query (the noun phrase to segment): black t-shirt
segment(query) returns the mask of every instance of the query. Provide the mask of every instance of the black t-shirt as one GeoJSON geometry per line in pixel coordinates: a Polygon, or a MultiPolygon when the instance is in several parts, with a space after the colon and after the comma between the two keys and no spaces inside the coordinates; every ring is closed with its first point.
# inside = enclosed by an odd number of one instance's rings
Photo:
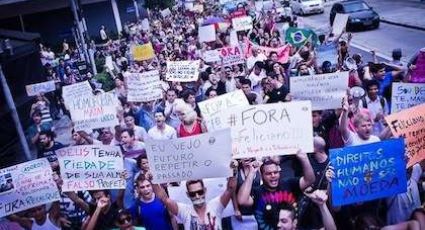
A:
{"type": "Polygon", "coordinates": [[[57,157],[55,151],[57,150],[65,147],[64,145],[58,142],[54,142],[53,146],[49,149],[40,148],[38,151],[38,158],[42,158],[45,157],[47,158],[49,162],[53,162],[57,161],[57,157]]]}
{"type": "Polygon", "coordinates": [[[282,86],[276,89],[273,89],[270,93],[266,94],[269,96],[269,100],[266,102],[269,103],[283,102],[287,101],[285,99],[289,91],[285,85],[282,85],[282,86]]]}
{"type": "Polygon", "coordinates": [[[296,201],[301,192],[299,185],[300,178],[291,178],[286,180],[281,180],[278,187],[275,191],[270,191],[266,188],[264,184],[258,187],[253,189],[251,195],[254,201],[253,207],[255,211],[254,214],[257,221],[259,230],[266,229],[275,229],[277,225],[278,221],[279,210],[277,209],[280,203],[285,202],[290,203],[296,201]]]}
{"type": "MultiPolygon", "coordinates": [[[[115,202],[113,203],[112,203],[107,213],[100,212],[94,230],[105,230],[113,228],[117,227],[115,225],[116,216],[117,217],[118,216],[120,208],[118,206],[115,202]]],[[[93,215],[96,209],[97,205],[93,204],[89,204],[90,212],[90,216],[94,216],[93,215]]]]}

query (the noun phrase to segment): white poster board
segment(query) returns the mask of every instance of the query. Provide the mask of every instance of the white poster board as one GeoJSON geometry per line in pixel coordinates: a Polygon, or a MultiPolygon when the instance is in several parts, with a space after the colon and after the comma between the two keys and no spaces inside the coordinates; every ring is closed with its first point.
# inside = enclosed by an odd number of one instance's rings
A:
{"type": "Polygon", "coordinates": [[[91,86],[90,85],[88,81],[83,81],[85,82],[81,82],[70,85],[64,86],[62,88],[62,96],[66,105],[67,103],[75,98],[82,97],[86,97],[91,96],[93,95],[91,86]]]}
{"type": "Polygon", "coordinates": [[[162,91],[160,77],[158,69],[151,71],[140,73],[132,73],[125,78],[126,83],[127,87],[127,100],[130,102],[146,102],[151,101],[162,98],[162,91]]]}
{"type": "Polygon", "coordinates": [[[226,177],[231,176],[232,172],[230,168],[231,156],[231,150],[230,129],[224,129],[214,132],[210,132],[199,135],[169,140],[157,140],[149,139],[146,143],[146,150],[150,169],[153,175],[153,183],[157,184],[162,183],[176,182],[186,180],[190,180],[207,178],[226,177]]]}
{"type": "Polygon", "coordinates": [[[55,81],[53,80],[50,81],[33,84],[27,85],[25,86],[26,90],[28,96],[35,96],[40,94],[41,93],[45,93],[55,91],[56,89],[55,81]]]}
{"type": "Polygon", "coordinates": [[[202,53],[202,57],[205,62],[217,62],[221,61],[220,54],[219,50],[217,49],[215,50],[209,50],[205,51],[202,53]]]}
{"type": "Polygon", "coordinates": [[[242,17],[237,17],[232,19],[232,23],[233,27],[236,31],[242,31],[249,30],[253,28],[252,22],[252,18],[249,16],[246,16],[242,17]]]}
{"type": "Polygon", "coordinates": [[[227,122],[221,119],[222,117],[216,115],[220,114],[224,111],[231,108],[241,106],[248,106],[249,103],[245,95],[242,90],[235,90],[237,91],[230,92],[210,99],[202,101],[198,103],[199,108],[204,119],[208,130],[217,130],[216,127],[220,127],[222,123],[227,122]]]}
{"type": "Polygon", "coordinates": [[[126,181],[123,176],[124,168],[124,160],[120,148],[117,146],[99,145],[80,145],[78,146],[73,146],[56,150],[60,168],[61,177],[63,181],[62,191],[78,191],[89,190],[112,189],[125,189],[126,185],[126,181]]]}
{"type": "Polygon", "coordinates": [[[220,119],[221,123],[216,125],[214,128],[219,129],[230,127],[232,136],[232,148],[233,158],[245,158],[269,156],[280,155],[295,154],[300,149],[305,152],[313,152],[313,134],[311,110],[311,101],[295,101],[297,102],[277,103],[245,106],[243,107],[234,107],[226,110],[221,113],[211,117],[211,119],[220,119]]]}
{"type": "Polygon", "coordinates": [[[392,114],[400,111],[406,109],[413,107],[417,105],[425,103],[425,83],[409,83],[393,82],[392,85],[391,111],[392,114]]]}
{"type": "Polygon", "coordinates": [[[50,164],[46,158],[42,158],[30,161],[9,167],[0,169],[0,217],[6,216],[25,210],[44,204],[60,200],[60,195],[56,184],[52,176],[53,172],[52,172],[50,164]]]}
{"type": "Polygon", "coordinates": [[[226,47],[220,48],[220,52],[219,50],[221,60],[222,62],[221,61],[222,66],[233,66],[233,65],[245,63],[245,59],[241,48],[239,46],[235,46],[233,47],[226,47]]]}
{"type": "Polygon", "coordinates": [[[310,100],[312,104],[312,110],[319,110],[334,109],[341,108],[341,104],[342,98],[346,95],[346,91],[348,87],[348,81],[349,77],[348,72],[334,72],[336,73],[323,74],[306,76],[296,77],[290,77],[290,92],[293,97],[293,100],[310,100]]]}
{"type": "Polygon", "coordinates": [[[105,66],[110,70],[114,70],[114,68],[113,61],[111,56],[106,56],[105,59],[105,66]]]}
{"type": "Polygon", "coordinates": [[[233,46],[238,46],[239,44],[238,36],[237,35],[237,31],[233,30],[230,33],[230,45],[233,46]]]}
{"type": "Polygon", "coordinates": [[[171,15],[171,12],[169,8],[167,8],[165,9],[160,11],[161,14],[163,18],[167,17],[167,16],[171,15]]]}
{"type": "Polygon", "coordinates": [[[334,19],[332,30],[332,33],[336,36],[340,35],[345,29],[348,21],[349,15],[347,14],[341,14],[337,13],[334,19]]]}
{"type": "Polygon", "coordinates": [[[117,114],[117,110],[118,100],[113,93],[103,93],[94,96],[78,97],[73,99],[69,104],[69,108],[74,125],[74,129],[77,131],[108,127],[113,127],[118,124],[117,114]]]}
{"type": "Polygon", "coordinates": [[[198,32],[199,42],[207,42],[216,41],[216,33],[215,26],[213,25],[209,25],[205,26],[202,26],[198,28],[198,32]]]}
{"type": "Polygon", "coordinates": [[[142,30],[147,31],[151,30],[150,29],[149,21],[146,17],[145,19],[143,19],[141,24],[142,28],[142,30]]]}
{"type": "Polygon", "coordinates": [[[200,62],[201,61],[198,60],[194,61],[167,61],[167,65],[166,80],[169,81],[186,82],[197,81],[197,80],[199,76],[199,70],[200,62]]]}

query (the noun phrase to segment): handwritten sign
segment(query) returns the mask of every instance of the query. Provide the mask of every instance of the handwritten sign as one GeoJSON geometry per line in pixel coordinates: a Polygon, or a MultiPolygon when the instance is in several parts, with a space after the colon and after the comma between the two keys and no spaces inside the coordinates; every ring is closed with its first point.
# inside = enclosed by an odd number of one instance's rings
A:
{"type": "Polygon", "coordinates": [[[223,117],[218,116],[220,113],[230,108],[241,106],[248,106],[249,103],[245,95],[242,90],[239,90],[228,93],[206,100],[202,101],[198,103],[201,113],[203,117],[206,122],[207,130],[217,130],[216,126],[226,122],[220,119],[223,117]]]}
{"type": "Polygon", "coordinates": [[[294,154],[300,149],[305,152],[313,152],[313,133],[311,111],[311,101],[296,101],[298,102],[278,103],[249,106],[235,107],[225,110],[220,113],[210,117],[211,120],[217,119],[212,130],[218,130],[224,128],[230,127],[232,136],[233,154],[233,158],[244,158],[279,155],[294,154]]]}
{"type": "Polygon", "coordinates": [[[245,63],[245,61],[244,56],[240,47],[239,46],[236,46],[232,47],[224,47],[219,50],[221,51],[219,51],[222,62],[222,66],[231,66],[237,64],[245,63]]]}
{"type": "Polygon", "coordinates": [[[205,51],[202,53],[202,57],[205,62],[216,62],[221,61],[220,54],[219,50],[218,49],[216,50],[209,50],[205,51]]]}
{"type": "Polygon", "coordinates": [[[416,68],[412,71],[411,76],[410,82],[415,83],[425,83],[425,50],[424,48],[420,50],[415,64],[416,68]]]}
{"type": "Polygon", "coordinates": [[[317,56],[317,63],[319,67],[321,67],[324,61],[329,61],[333,67],[337,67],[336,66],[338,63],[337,56],[338,58],[337,47],[335,43],[331,43],[329,44],[325,44],[321,45],[316,48],[317,56]]]}
{"type": "Polygon", "coordinates": [[[88,81],[83,81],[85,82],[81,82],[70,85],[64,86],[62,88],[62,96],[66,105],[68,106],[69,102],[76,98],[83,97],[91,96],[93,95],[91,86],[90,85],[88,81]]]}
{"type": "Polygon", "coordinates": [[[138,61],[142,61],[151,59],[155,57],[155,53],[151,43],[149,41],[149,43],[142,45],[136,45],[132,47],[132,51],[134,59],[134,60],[138,61]]]}
{"type": "Polygon", "coordinates": [[[219,177],[226,177],[230,176],[232,172],[229,166],[231,159],[231,150],[230,129],[224,129],[219,131],[183,138],[168,140],[155,140],[149,139],[146,143],[146,150],[150,168],[153,175],[153,183],[161,183],[176,182],[184,180],[188,180],[219,177]]]}
{"type": "Polygon", "coordinates": [[[425,158],[425,104],[421,104],[408,109],[403,110],[397,113],[386,116],[385,119],[390,127],[393,135],[396,137],[401,137],[405,138],[405,149],[409,160],[407,164],[407,168],[422,160],[425,158]]]}
{"type": "Polygon", "coordinates": [[[216,39],[216,33],[215,26],[213,25],[208,25],[206,26],[202,26],[198,28],[198,32],[199,42],[208,42],[215,41],[216,39]]]}
{"type": "Polygon", "coordinates": [[[158,70],[154,70],[149,72],[137,73],[132,73],[128,76],[127,76],[125,80],[127,85],[127,100],[131,102],[145,102],[154,100],[162,98],[162,92],[160,79],[158,70]]]}
{"type": "Polygon", "coordinates": [[[166,79],[167,81],[188,82],[195,81],[198,79],[199,75],[199,69],[200,61],[198,60],[196,61],[167,61],[167,66],[166,79]]]}
{"type": "Polygon", "coordinates": [[[56,151],[58,158],[60,169],[61,177],[63,180],[62,191],[69,191],[96,190],[103,189],[124,189],[126,186],[126,182],[122,174],[124,170],[124,160],[120,148],[116,146],[98,145],[80,145],[60,149],[56,151]]]}
{"type": "Polygon", "coordinates": [[[331,163],[335,169],[335,178],[332,182],[332,202],[334,206],[338,206],[387,197],[400,193],[406,192],[407,183],[406,180],[406,173],[404,157],[404,143],[403,139],[390,139],[385,141],[370,144],[334,149],[330,149],[330,157],[331,163]]]}
{"type": "Polygon", "coordinates": [[[26,91],[28,96],[35,96],[40,94],[41,93],[45,93],[55,91],[56,89],[55,81],[52,80],[52,81],[43,82],[29,85],[26,85],[26,91]]]}
{"type": "Polygon", "coordinates": [[[75,98],[69,103],[69,107],[72,119],[74,123],[74,128],[76,131],[92,129],[107,127],[113,127],[118,124],[118,120],[116,115],[117,111],[116,107],[118,102],[118,100],[113,93],[103,93],[98,95],[94,96],[81,97],[75,98]]]}
{"type": "Polygon", "coordinates": [[[415,83],[408,83],[394,82],[392,85],[391,113],[395,113],[400,111],[420,104],[425,103],[425,84],[415,83]]]}
{"type": "Polygon", "coordinates": [[[333,73],[316,75],[297,77],[291,77],[290,80],[291,93],[295,100],[311,100],[312,104],[313,110],[318,110],[335,109],[341,107],[341,102],[342,98],[346,95],[346,90],[348,86],[348,72],[337,72],[333,73]]]}
{"type": "Polygon", "coordinates": [[[0,169],[0,217],[2,217],[35,207],[44,204],[60,200],[60,195],[56,184],[53,179],[50,165],[46,158],[42,158],[35,160],[26,162],[6,168],[0,169]]]}
{"type": "Polygon", "coordinates": [[[253,28],[252,22],[252,18],[249,16],[243,16],[245,17],[240,17],[232,18],[232,22],[233,28],[237,31],[242,31],[249,30],[253,28]]]}
{"type": "Polygon", "coordinates": [[[349,15],[347,14],[341,14],[337,13],[334,19],[333,23],[332,32],[334,35],[338,35],[342,34],[342,33],[345,29],[348,21],[349,15]]]}

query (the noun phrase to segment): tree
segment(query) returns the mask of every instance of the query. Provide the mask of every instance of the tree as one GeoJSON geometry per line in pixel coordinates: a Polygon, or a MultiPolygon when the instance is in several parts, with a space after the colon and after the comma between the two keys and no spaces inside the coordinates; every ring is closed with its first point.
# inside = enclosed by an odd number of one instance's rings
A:
{"type": "Polygon", "coordinates": [[[145,7],[151,9],[160,8],[158,9],[172,8],[175,2],[174,0],[145,0],[145,7]]]}

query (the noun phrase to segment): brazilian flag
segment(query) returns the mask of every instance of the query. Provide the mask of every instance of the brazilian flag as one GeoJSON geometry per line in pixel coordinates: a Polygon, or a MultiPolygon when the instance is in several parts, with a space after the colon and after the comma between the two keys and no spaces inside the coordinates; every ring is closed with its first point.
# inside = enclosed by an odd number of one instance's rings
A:
{"type": "Polygon", "coordinates": [[[296,47],[300,47],[302,46],[308,41],[312,42],[313,45],[316,45],[318,42],[318,38],[316,34],[310,29],[303,28],[289,27],[286,31],[286,41],[296,47]]]}

